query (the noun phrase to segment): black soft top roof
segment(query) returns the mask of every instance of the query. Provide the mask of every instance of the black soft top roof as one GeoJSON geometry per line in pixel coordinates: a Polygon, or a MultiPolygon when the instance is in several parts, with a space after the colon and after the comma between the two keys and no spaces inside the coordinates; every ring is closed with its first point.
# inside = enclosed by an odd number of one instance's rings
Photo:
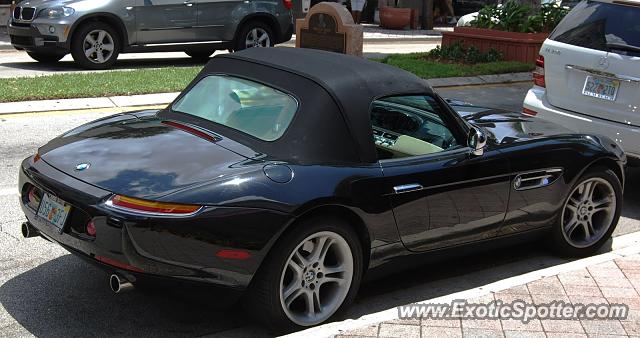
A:
{"type": "Polygon", "coordinates": [[[353,56],[310,49],[290,48],[252,48],[240,52],[215,56],[187,89],[204,76],[222,73],[251,78],[277,87],[289,92],[299,100],[300,107],[292,124],[283,137],[269,145],[263,142],[255,141],[251,145],[278,159],[309,163],[328,162],[375,162],[377,158],[370,121],[370,103],[380,97],[403,94],[432,94],[432,89],[424,80],[410,73],[388,65],[353,56]],[[290,144],[297,144],[296,149],[286,149],[290,144]],[[340,149],[325,149],[336,146],[340,149]]]}
{"type": "Polygon", "coordinates": [[[314,80],[334,92],[341,101],[351,101],[354,95],[376,97],[397,93],[432,91],[425,81],[413,74],[389,65],[354,56],[303,48],[274,48],[264,49],[252,48],[235,53],[216,56],[222,58],[235,58],[271,66],[290,71],[314,80]]]}

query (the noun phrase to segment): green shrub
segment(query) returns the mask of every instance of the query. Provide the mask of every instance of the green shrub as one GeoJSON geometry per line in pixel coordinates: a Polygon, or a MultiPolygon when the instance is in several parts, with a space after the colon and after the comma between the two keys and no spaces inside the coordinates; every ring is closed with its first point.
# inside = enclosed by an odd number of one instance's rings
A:
{"type": "Polygon", "coordinates": [[[550,32],[570,10],[566,7],[563,7],[555,3],[543,4],[538,12],[534,12],[530,5],[518,3],[516,0],[509,0],[502,5],[487,5],[480,10],[476,19],[470,23],[472,27],[492,29],[513,32],[528,32],[532,33],[545,32],[550,32]]]}
{"type": "Polygon", "coordinates": [[[503,54],[493,48],[485,53],[481,52],[476,46],[465,47],[461,42],[458,41],[448,46],[438,46],[426,54],[426,58],[430,60],[461,63],[470,64],[494,62],[503,60],[503,54]]]}

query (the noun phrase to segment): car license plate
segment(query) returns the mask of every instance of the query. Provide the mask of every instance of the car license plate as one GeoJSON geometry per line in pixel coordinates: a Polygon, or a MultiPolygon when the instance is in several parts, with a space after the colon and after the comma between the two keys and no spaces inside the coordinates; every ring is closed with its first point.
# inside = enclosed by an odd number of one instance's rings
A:
{"type": "Polygon", "coordinates": [[[588,96],[611,101],[615,101],[620,84],[618,80],[609,79],[592,76],[587,76],[583,89],[582,94],[588,96]]]}
{"type": "Polygon", "coordinates": [[[71,208],[71,206],[67,204],[63,201],[56,197],[45,192],[39,207],[37,215],[45,219],[52,224],[62,231],[67,217],[71,208]]]}

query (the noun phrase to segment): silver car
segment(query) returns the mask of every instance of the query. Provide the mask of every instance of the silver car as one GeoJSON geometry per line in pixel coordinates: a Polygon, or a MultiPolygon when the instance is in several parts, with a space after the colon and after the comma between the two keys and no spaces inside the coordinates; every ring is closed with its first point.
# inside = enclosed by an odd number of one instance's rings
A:
{"type": "Polygon", "coordinates": [[[79,66],[89,69],[106,69],[112,66],[120,53],[182,51],[195,58],[206,59],[218,49],[240,50],[252,47],[268,47],[290,40],[293,32],[292,0],[52,0],[28,0],[17,4],[8,23],[8,33],[15,49],[24,50],[34,59],[41,62],[56,62],[70,52],[79,66]]]}

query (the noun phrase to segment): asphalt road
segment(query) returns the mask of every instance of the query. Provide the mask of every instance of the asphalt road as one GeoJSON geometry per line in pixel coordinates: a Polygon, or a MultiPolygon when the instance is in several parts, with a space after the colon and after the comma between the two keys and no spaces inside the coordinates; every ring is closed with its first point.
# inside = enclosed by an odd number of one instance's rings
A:
{"type": "MultiPolygon", "coordinates": [[[[65,56],[60,63],[52,65],[44,65],[33,60],[24,52],[13,50],[0,51],[0,78],[56,74],[83,71],[75,66],[70,55],[65,56]]],[[[173,67],[201,65],[203,64],[195,62],[188,56],[180,51],[170,53],[143,53],[121,54],[113,70],[125,70],[142,68],[173,67]]],[[[408,53],[428,51],[441,42],[436,39],[423,41],[401,41],[385,40],[366,42],[363,47],[364,56],[368,58],[381,58],[393,53],[408,53]]],[[[278,46],[285,47],[294,47],[293,41],[278,46]]],[[[215,55],[226,53],[226,51],[217,51],[215,55]]]]}
{"type": "MultiPolygon", "coordinates": [[[[18,166],[22,159],[34,153],[38,146],[66,130],[88,121],[111,114],[106,113],[75,113],[29,114],[0,117],[0,336],[63,336],[67,337],[94,336],[181,336],[190,337],[206,335],[233,336],[268,335],[238,308],[222,309],[217,306],[215,292],[187,289],[171,290],[140,290],[120,295],[113,295],[108,287],[107,275],[68,253],[57,245],[38,238],[22,239],[19,228],[23,218],[18,206],[16,187],[18,166]]],[[[347,315],[355,317],[408,303],[436,297],[475,287],[516,275],[565,262],[548,254],[538,242],[516,248],[503,249],[449,262],[428,265],[410,270],[364,285],[354,306],[347,315]]],[[[629,170],[622,217],[615,236],[640,230],[640,169],[629,170]]],[[[523,84],[518,92],[518,86],[450,89],[441,91],[447,96],[459,98],[471,102],[480,102],[487,97],[503,97],[506,93],[522,95],[527,86],[523,84]]]]}

